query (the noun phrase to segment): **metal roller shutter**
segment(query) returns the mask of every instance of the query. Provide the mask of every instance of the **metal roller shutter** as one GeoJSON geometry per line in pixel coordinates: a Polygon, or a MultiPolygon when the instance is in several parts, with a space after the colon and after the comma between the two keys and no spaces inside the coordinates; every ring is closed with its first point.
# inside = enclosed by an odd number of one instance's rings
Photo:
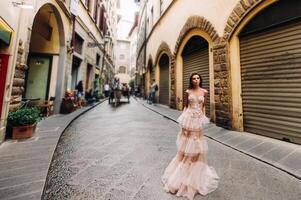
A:
{"type": "MultiPolygon", "coordinates": [[[[202,77],[202,87],[207,90],[208,90],[209,93],[209,57],[208,48],[204,48],[204,49],[199,50],[192,53],[183,57],[183,94],[189,86],[189,79],[191,74],[195,72],[199,73],[202,77]]],[[[206,108],[206,115],[210,117],[210,96],[208,93],[207,97],[206,108]]]]}
{"type": "Polygon", "coordinates": [[[251,35],[240,38],[240,51],[242,87],[243,114],[244,126],[245,131],[251,132],[281,139],[289,139],[294,142],[301,143],[301,22],[296,23],[280,27],[261,33],[251,35]]]}
{"type": "Polygon", "coordinates": [[[161,66],[160,67],[160,76],[159,97],[159,101],[160,103],[165,105],[169,105],[169,67],[168,63],[161,66]]]}

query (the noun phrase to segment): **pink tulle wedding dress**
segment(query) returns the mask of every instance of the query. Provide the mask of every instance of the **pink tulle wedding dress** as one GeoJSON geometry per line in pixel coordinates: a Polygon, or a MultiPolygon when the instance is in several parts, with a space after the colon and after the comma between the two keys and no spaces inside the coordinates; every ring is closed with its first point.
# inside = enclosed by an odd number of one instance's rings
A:
{"type": "Polygon", "coordinates": [[[186,108],[178,119],[179,125],[181,126],[181,130],[179,134],[176,142],[178,149],[176,156],[175,156],[167,167],[162,177],[162,181],[164,185],[164,189],[168,192],[181,196],[187,197],[188,199],[192,200],[197,193],[205,195],[215,190],[218,186],[218,180],[219,178],[214,168],[208,166],[206,160],[206,156],[208,148],[207,143],[202,131],[204,124],[209,123],[208,119],[201,110],[200,107],[204,102],[204,97],[191,94],[188,93],[188,107],[186,108]]]}

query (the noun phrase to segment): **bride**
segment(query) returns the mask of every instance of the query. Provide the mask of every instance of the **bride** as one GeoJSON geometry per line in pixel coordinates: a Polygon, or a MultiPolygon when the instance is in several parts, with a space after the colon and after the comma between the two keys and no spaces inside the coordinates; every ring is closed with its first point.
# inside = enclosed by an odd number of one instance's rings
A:
{"type": "Polygon", "coordinates": [[[201,76],[197,73],[193,73],[190,77],[189,88],[185,91],[184,100],[184,110],[178,120],[181,130],[176,141],[178,149],[177,153],[165,170],[162,179],[163,184],[166,191],[176,195],[177,196],[184,196],[191,200],[194,198],[195,194],[207,195],[209,193],[215,190],[218,186],[218,180],[219,178],[215,170],[207,165],[206,156],[208,148],[207,143],[202,130],[204,124],[209,123],[208,118],[204,115],[207,90],[201,88],[202,81],[201,76]]]}

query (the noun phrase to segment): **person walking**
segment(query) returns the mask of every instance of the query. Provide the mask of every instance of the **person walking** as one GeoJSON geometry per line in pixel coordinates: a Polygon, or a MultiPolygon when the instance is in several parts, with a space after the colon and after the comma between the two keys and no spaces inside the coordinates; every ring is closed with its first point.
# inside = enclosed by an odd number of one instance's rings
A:
{"type": "Polygon", "coordinates": [[[158,86],[154,78],[152,81],[152,85],[150,86],[150,90],[148,99],[148,103],[151,104],[155,103],[156,91],[158,91],[158,86]]]}
{"type": "Polygon", "coordinates": [[[180,196],[186,197],[191,200],[193,199],[196,194],[206,195],[215,190],[218,186],[218,182],[219,178],[214,168],[208,166],[206,159],[206,156],[208,148],[206,140],[203,131],[203,126],[207,123],[209,123],[209,119],[205,115],[205,107],[206,97],[208,93],[205,89],[201,88],[202,84],[201,76],[197,73],[193,73],[190,77],[189,82],[190,83],[189,88],[185,91],[184,100],[184,110],[178,119],[181,130],[177,139],[177,153],[165,170],[162,179],[165,191],[180,196]]]}
{"type": "Polygon", "coordinates": [[[80,80],[77,85],[75,89],[77,90],[77,103],[80,108],[82,107],[83,93],[83,85],[82,80],[80,80]]]}
{"type": "Polygon", "coordinates": [[[110,88],[109,84],[107,82],[104,86],[104,89],[105,97],[108,97],[109,96],[110,88]]]}

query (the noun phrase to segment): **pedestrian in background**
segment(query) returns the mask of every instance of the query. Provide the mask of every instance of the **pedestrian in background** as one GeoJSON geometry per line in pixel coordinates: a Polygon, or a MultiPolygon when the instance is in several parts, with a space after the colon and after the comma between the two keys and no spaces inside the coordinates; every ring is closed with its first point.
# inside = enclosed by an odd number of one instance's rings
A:
{"type": "Polygon", "coordinates": [[[82,80],[80,80],[77,85],[75,89],[77,90],[77,103],[80,108],[82,107],[83,93],[83,85],[82,80]]]}
{"type": "Polygon", "coordinates": [[[177,196],[184,196],[191,200],[194,198],[195,194],[207,195],[209,193],[215,190],[218,186],[218,180],[219,178],[214,168],[208,166],[206,159],[206,156],[208,148],[206,140],[203,134],[203,125],[209,123],[209,119],[205,116],[205,101],[206,103],[207,90],[201,88],[202,84],[201,76],[197,73],[193,73],[190,77],[189,82],[190,83],[189,88],[185,91],[184,100],[184,110],[178,119],[181,130],[178,136],[177,141],[178,152],[166,169],[162,177],[162,180],[165,190],[177,196]]]}
{"type": "Polygon", "coordinates": [[[148,99],[148,103],[151,104],[155,103],[156,91],[158,91],[158,86],[154,78],[152,81],[152,85],[150,86],[150,90],[148,99]]]}
{"type": "Polygon", "coordinates": [[[108,97],[109,96],[110,88],[109,84],[107,82],[104,86],[104,89],[105,97],[108,97]]]}

